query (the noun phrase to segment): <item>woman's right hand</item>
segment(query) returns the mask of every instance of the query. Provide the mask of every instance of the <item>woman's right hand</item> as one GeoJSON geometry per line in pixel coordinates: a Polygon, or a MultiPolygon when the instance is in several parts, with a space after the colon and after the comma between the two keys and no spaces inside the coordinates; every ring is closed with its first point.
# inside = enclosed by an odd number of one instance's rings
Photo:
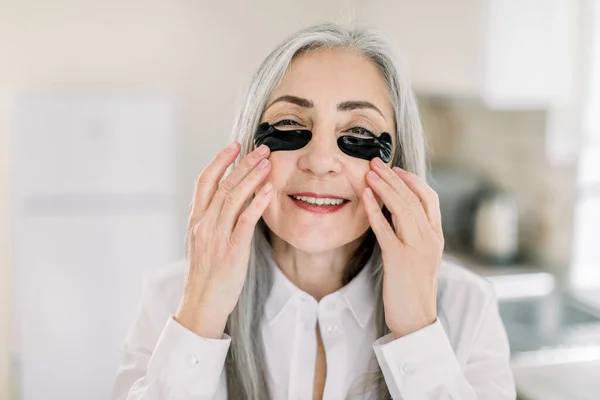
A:
{"type": "Polygon", "coordinates": [[[202,172],[198,178],[190,211],[186,241],[186,251],[187,269],[183,295],[175,319],[182,325],[202,337],[221,338],[229,315],[233,310],[238,300],[246,278],[251,242],[256,224],[270,201],[272,185],[268,182],[262,186],[248,207],[244,209],[245,203],[263,182],[270,170],[269,148],[263,145],[246,156],[232,172],[222,181],[223,175],[239,154],[240,146],[236,140],[216,156],[202,172]]]}

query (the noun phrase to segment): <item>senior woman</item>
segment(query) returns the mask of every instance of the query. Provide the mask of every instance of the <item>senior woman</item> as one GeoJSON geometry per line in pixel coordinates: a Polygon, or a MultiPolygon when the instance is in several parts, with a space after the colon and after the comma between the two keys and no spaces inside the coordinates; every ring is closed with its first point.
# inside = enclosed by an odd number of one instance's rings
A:
{"type": "Polygon", "coordinates": [[[299,31],[277,47],[259,67],[233,126],[238,139],[218,154],[199,175],[192,203],[186,245],[186,260],[147,276],[137,316],[125,341],[124,360],[118,372],[113,397],[120,400],[199,399],[400,399],[409,400],[438,399],[515,399],[515,388],[509,365],[509,346],[492,289],[485,280],[442,259],[444,243],[437,195],[425,182],[425,144],[416,104],[405,70],[396,65],[388,46],[376,34],[325,23],[299,31]]]}

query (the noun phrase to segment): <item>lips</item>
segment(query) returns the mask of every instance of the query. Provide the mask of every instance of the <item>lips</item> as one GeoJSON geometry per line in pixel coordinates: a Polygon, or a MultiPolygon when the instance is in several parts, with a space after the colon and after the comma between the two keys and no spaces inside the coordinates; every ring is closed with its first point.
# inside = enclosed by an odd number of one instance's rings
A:
{"type": "MultiPolygon", "coordinates": [[[[325,214],[330,214],[342,209],[349,203],[349,200],[344,199],[336,196],[338,198],[329,197],[328,200],[323,200],[324,204],[316,204],[303,200],[311,197],[314,198],[318,198],[313,195],[298,195],[298,199],[292,195],[288,196],[294,204],[301,209],[316,214],[324,215],[325,214]],[[330,200],[329,199],[334,200],[340,204],[329,204],[330,200]]],[[[322,195],[317,199],[323,199],[322,195]]]]}
{"type": "Polygon", "coordinates": [[[331,194],[319,194],[312,192],[301,192],[297,193],[293,193],[288,196],[305,197],[324,198],[339,199],[347,201],[350,201],[346,198],[342,197],[331,194]]]}

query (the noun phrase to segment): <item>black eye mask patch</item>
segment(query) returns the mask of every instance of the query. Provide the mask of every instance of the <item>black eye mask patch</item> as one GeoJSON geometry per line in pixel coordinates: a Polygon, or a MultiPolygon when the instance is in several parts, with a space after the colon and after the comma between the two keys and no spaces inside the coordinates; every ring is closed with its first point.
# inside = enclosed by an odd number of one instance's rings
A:
{"type": "MultiPolygon", "coordinates": [[[[379,137],[366,139],[348,135],[339,137],[337,141],[339,147],[342,152],[353,157],[369,160],[379,156],[385,164],[392,160],[392,139],[390,133],[384,132],[379,137]]],[[[281,130],[277,129],[265,121],[264,123],[260,124],[256,132],[254,140],[255,146],[258,147],[263,144],[267,145],[271,151],[288,151],[301,149],[309,143],[312,137],[312,132],[306,129],[290,130],[281,130]]]]}

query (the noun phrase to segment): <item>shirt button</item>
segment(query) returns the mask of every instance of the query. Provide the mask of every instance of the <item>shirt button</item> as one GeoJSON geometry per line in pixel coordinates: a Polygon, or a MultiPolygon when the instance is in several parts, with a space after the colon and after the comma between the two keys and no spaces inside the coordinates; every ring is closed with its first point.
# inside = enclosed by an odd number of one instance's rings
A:
{"type": "Polygon", "coordinates": [[[331,303],[327,305],[327,310],[331,311],[335,310],[336,307],[335,304],[331,303]]]}
{"type": "Polygon", "coordinates": [[[401,374],[409,376],[413,374],[415,374],[414,373],[416,369],[414,365],[412,364],[402,364],[400,370],[401,374]]]}
{"type": "Polygon", "coordinates": [[[188,355],[186,358],[188,365],[193,366],[197,364],[198,364],[199,360],[193,355],[188,355]]]}
{"type": "Polygon", "coordinates": [[[338,326],[336,325],[328,325],[327,330],[329,333],[333,333],[337,331],[338,330],[338,326]]]}

